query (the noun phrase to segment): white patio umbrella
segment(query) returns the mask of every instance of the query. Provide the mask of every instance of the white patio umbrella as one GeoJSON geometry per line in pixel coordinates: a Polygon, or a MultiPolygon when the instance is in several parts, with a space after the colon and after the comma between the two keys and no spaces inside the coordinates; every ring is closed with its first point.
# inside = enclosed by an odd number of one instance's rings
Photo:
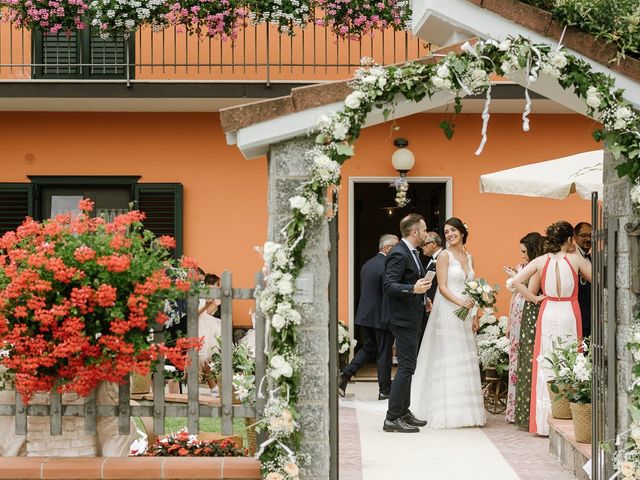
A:
{"type": "Polygon", "coordinates": [[[483,175],[480,178],[480,192],[560,199],[564,199],[571,193],[577,193],[582,199],[591,199],[591,192],[598,191],[598,196],[602,199],[603,187],[603,150],[595,150],[548,161],[531,164],[483,175]]]}

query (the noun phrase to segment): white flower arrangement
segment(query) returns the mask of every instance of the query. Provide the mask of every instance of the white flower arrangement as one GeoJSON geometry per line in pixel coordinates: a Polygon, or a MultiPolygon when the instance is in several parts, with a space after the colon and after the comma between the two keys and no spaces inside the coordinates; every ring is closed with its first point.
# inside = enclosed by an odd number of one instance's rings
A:
{"type": "Polygon", "coordinates": [[[94,0],[89,5],[89,13],[92,18],[91,25],[98,28],[100,37],[104,39],[120,34],[126,39],[136,30],[145,24],[151,24],[154,31],[160,30],[166,27],[166,23],[162,18],[163,8],[166,4],[166,0],[94,0]]]}
{"type": "Polygon", "coordinates": [[[295,34],[295,28],[305,28],[313,19],[313,4],[308,0],[250,0],[246,3],[249,8],[248,17],[253,25],[261,23],[270,23],[277,26],[279,32],[291,35],[295,34]]]}
{"type": "Polygon", "coordinates": [[[506,334],[506,324],[507,318],[504,316],[499,319],[494,315],[485,313],[480,319],[480,327],[477,333],[476,339],[478,347],[478,352],[480,363],[483,368],[494,368],[501,366],[508,365],[508,358],[510,346],[510,341],[506,334]]]}
{"type": "Polygon", "coordinates": [[[409,186],[408,182],[404,177],[399,177],[394,180],[393,184],[396,190],[395,202],[398,207],[403,207],[407,205],[410,201],[407,195],[409,186]]]}
{"type": "Polygon", "coordinates": [[[347,352],[352,348],[356,346],[357,340],[352,338],[349,331],[346,326],[342,321],[338,321],[338,349],[340,354],[343,354],[347,352]]]}

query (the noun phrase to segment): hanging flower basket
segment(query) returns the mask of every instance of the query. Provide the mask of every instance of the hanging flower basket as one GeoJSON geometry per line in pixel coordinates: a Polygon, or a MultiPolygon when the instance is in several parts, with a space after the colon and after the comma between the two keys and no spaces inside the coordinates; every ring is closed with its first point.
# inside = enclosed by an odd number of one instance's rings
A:
{"type": "Polygon", "coordinates": [[[72,32],[85,29],[86,25],[83,17],[88,8],[88,3],[83,0],[4,0],[4,4],[7,8],[7,15],[2,19],[11,22],[17,27],[22,27],[28,30],[41,30],[46,33],[55,34],[64,33],[68,35],[72,32]]]}
{"type": "Polygon", "coordinates": [[[133,211],[116,217],[112,223],[107,223],[101,218],[90,218],[89,213],[93,207],[91,200],[82,200],[77,215],[62,214],[41,224],[29,218],[14,232],[8,232],[0,238],[0,348],[4,353],[0,358],[0,365],[15,382],[15,388],[27,404],[37,391],[74,392],[86,397],[101,381],[122,382],[131,373],[147,376],[154,360],[162,353],[177,368],[183,369],[187,361],[187,349],[199,346],[199,339],[179,338],[173,346],[153,343],[150,339],[154,326],[165,322],[167,317],[164,311],[165,301],[175,299],[191,289],[192,283],[187,277],[195,274],[195,261],[184,258],[179,268],[171,256],[171,248],[175,248],[175,240],[170,237],[155,238],[151,232],[142,230],[143,212],[133,211]],[[171,268],[186,279],[173,278],[167,273],[171,268]]]}
{"type": "Polygon", "coordinates": [[[315,6],[313,1],[305,0],[283,0],[276,2],[269,0],[248,0],[247,5],[249,10],[248,17],[253,24],[264,23],[269,23],[277,25],[279,32],[294,36],[296,28],[305,28],[313,19],[315,6]]]}
{"type": "Polygon", "coordinates": [[[186,28],[187,33],[214,38],[229,39],[234,40],[237,36],[239,25],[244,18],[245,12],[236,0],[181,0],[180,2],[170,3],[165,19],[168,24],[186,28]]]}
{"type": "Polygon", "coordinates": [[[104,39],[114,36],[121,36],[126,39],[143,25],[147,24],[151,25],[154,31],[160,30],[166,26],[164,16],[168,11],[166,0],[148,0],[144,1],[138,0],[93,0],[89,6],[89,14],[92,19],[90,24],[99,31],[100,36],[104,39]]]}
{"type": "Polygon", "coordinates": [[[396,30],[404,30],[408,29],[411,17],[409,2],[405,0],[383,0],[371,2],[364,0],[318,0],[318,4],[324,11],[324,17],[315,23],[328,26],[334,34],[341,38],[358,40],[362,35],[372,35],[377,30],[383,30],[390,27],[396,30]]]}

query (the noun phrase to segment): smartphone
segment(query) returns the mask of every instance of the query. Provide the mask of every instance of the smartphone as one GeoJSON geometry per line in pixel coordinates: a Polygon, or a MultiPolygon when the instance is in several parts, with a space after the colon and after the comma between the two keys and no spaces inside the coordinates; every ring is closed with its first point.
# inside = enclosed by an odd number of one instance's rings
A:
{"type": "Polygon", "coordinates": [[[436,275],[436,272],[431,270],[429,271],[427,271],[424,278],[428,281],[432,281],[436,275]]]}

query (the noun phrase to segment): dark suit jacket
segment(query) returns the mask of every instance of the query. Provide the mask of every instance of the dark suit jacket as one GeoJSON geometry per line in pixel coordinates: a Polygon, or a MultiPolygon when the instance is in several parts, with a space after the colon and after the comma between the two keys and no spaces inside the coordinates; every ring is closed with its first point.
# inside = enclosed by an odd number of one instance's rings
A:
{"type": "MultiPolygon", "coordinates": [[[[579,278],[578,301],[580,307],[583,336],[589,336],[591,332],[591,283],[583,280],[579,278]]],[[[579,249],[579,253],[582,254],[582,253],[579,249]]]]}
{"type": "Polygon", "coordinates": [[[384,288],[384,301],[383,310],[385,318],[390,324],[406,328],[420,329],[424,311],[423,295],[413,293],[414,286],[419,277],[419,271],[412,253],[404,241],[400,241],[390,252],[387,256],[385,265],[384,288]]]}
{"type": "MultiPolygon", "coordinates": [[[[427,290],[427,295],[429,299],[433,302],[437,288],[437,276],[435,276],[432,281],[432,285],[428,291],[427,290]]],[[[425,269],[427,271],[436,271],[436,263],[431,257],[430,262],[428,262],[425,269]]],[[[443,249],[441,249],[438,256],[442,253],[443,249]]]]}
{"type": "Polygon", "coordinates": [[[383,282],[385,266],[385,254],[378,253],[366,262],[363,266],[360,273],[360,297],[355,318],[355,324],[367,327],[381,329],[388,329],[388,325],[382,321],[383,287],[383,282]]]}

